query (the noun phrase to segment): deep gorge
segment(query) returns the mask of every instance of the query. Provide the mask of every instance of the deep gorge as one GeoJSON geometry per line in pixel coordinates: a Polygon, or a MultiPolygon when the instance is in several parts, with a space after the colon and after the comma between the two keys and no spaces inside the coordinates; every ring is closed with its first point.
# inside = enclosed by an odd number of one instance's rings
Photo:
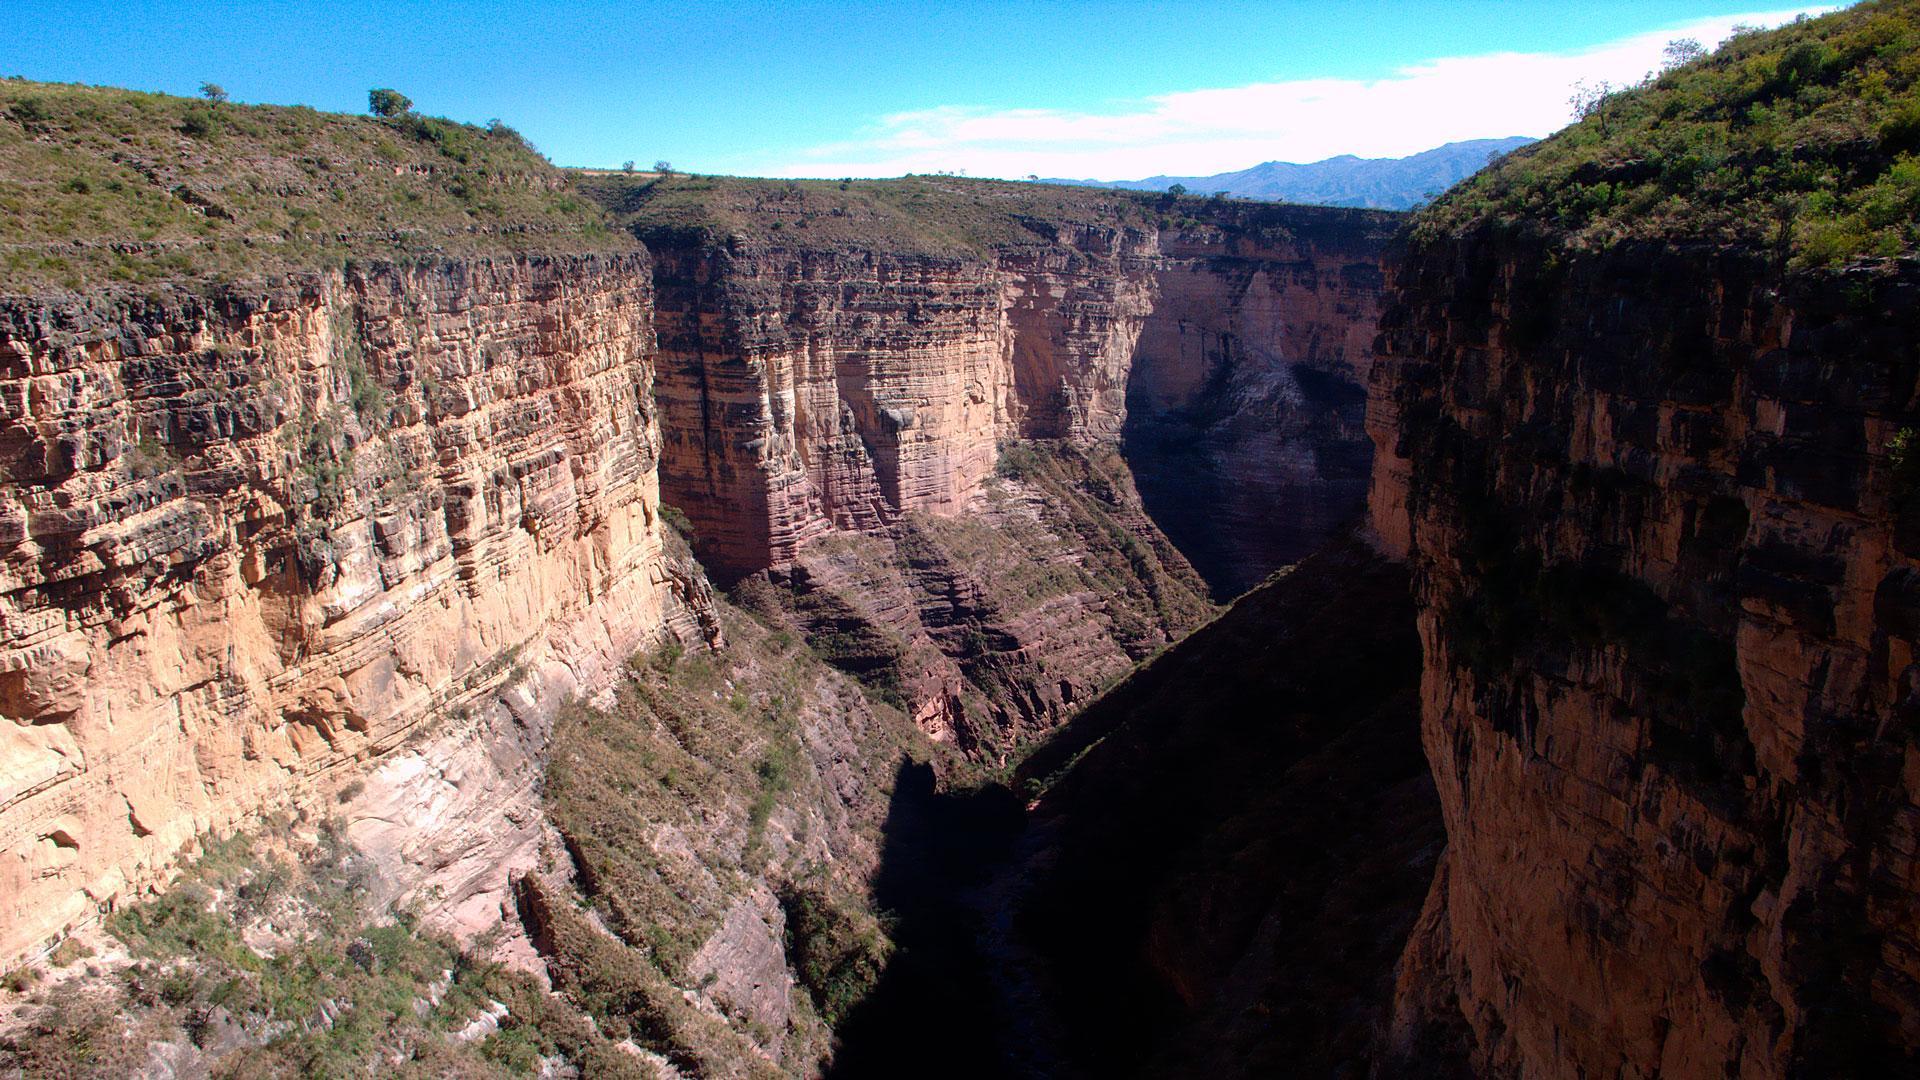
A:
{"type": "MultiPolygon", "coordinates": [[[[801,1011],[752,987],[794,986],[781,935],[796,902],[870,924],[867,877],[902,859],[885,806],[902,752],[944,788],[1003,764],[1215,611],[1214,603],[1360,519],[1363,382],[1391,214],[1224,205],[1165,234],[1148,223],[1019,223],[1027,239],[978,257],[651,236],[640,253],[445,261],[415,270],[374,264],[252,288],[15,301],[5,337],[15,384],[9,475],[44,509],[24,515],[10,559],[22,578],[8,707],[17,714],[9,939],[16,958],[163,885],[201,834],[253,829],[272,812],[333,819],[379,880],[373,895],[412,903],[430,925],[470,935],[508,918],[516,964],[541,966],[577,1001],[625,954],[701,987],[729,1023],[688,1014],[640,1043],[698,1071],[821,1055],[841,1004],[801,1011]],[[686,804],[694,850],[670,856],[615,804],[635,798],[630,777],[581,770],[613,729],[644,740],[620,768],[646,771],[664,753],[706,780],[639,807],[662,822],[686,804]],[[561,930],[566,902],[604,910],[608,942],[561,930]],[[829,665],[810,683],[781,675],[796,635],[829,665]],[[698,696],[716,678],[765,722],[745,725],[698,696]],[[627,673],[624,658],[687,651],[627,673]],[[1243,550],[1207,548],[1208,537],[1242,535],[1243,550]],[[1167,531],[1187,536],[1203,576],[1167,531]],[[1276,514],[1280,532],[1240,530],[1276,514]]],[[[911,875],[873,895],[911,911],[931,887],[911,875]]],[[[968,846],[943,823],[926,843],[968,846]]]]}
{"type": "Polygon", "coordinates": [[[197,108],[92,89],[0,84],[0,136],[133,168],[213,239],[147,247],[46,243],[0,287],[0,718],[0,1065],[31,1074],[770,1076],[1901,1076],[1920,1058],[1920,748],[1916,748],[1920,275],[1894,204],[1912,125],[1874,118],[1920,40],[1903,3],[1872,4],[1736,39],[1612,99],[1610,109],[1494,164],[1413,215],[934,176],[811,182],[558,170],[498,129],[238,107],[222,143],[97,138],[112,109],[197,108]],[[223,244],[271,185],[289,205],[379,207],[354,226],[223,244]],[[1741,149],[1709,169],[1699,149],[1724,136],[1741,149]],[[1782,151],[1762,136],[1814,115],[1782,151]]]}

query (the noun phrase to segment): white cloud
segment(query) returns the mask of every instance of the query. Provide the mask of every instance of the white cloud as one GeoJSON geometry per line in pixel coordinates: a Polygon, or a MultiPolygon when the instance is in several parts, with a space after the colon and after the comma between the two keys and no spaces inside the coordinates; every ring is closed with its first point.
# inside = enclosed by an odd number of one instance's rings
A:
{"type": "Polygon", "coordinates": [[[1568,98],[1576,81],[1632,83],[1659,66],[1666,42],[1692,37],[1712,48],[1740,24],[1768,26],[1835,9],[1830,5],[1727,16],[1678,25],[1572,52],[1491,54],[1437,59],[1401,69],[1386,79],[1309,79],[1158,95],[1106,114],[1038,108],[992,110],[955,105],[886,116],[863,138],[810,148],[772,173],[785,176],[884,176],[958,169],[973,175],[1131,179],[1155,174],[1206,175],[1273,160],[1308,162],[1348,153],[1366,157],[1402,156],[1456,140],[1514,135],[1546,136],[1571,120],[1568,98]]]}

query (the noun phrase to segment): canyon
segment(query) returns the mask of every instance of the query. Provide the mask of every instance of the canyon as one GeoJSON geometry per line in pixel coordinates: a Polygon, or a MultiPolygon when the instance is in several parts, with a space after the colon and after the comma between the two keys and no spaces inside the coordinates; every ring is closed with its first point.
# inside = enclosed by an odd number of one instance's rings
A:
{"type": "MultiPolygon", "coordinates": [[[[261,864],[208,884],[217,898],[248,896],[348,844],[372,912],[401,904],[432,933],[508,935],[488,955],[534,973],[663,1068],[812,1070],[841,1005],[790,957],[794,920],[825,911],[822,934],[873,923],[870,893],[899,755],[937,767],[941,785],[1004,762],[1218,610],[1216,604],[1355,521],[1365,496],[1364,384],[1390,214],[1092,196],[1035,207],[1020,185],[928,181],[950,213],[979,215],[993,236],[933,243],[884,219],[858,242],[774,235],[796,201],[792,185],[758,184],[729,235],[651,216],[645,187],[582,180],[618,226],[581,251],[482,251],[407,262],[350,255],[339,270],[289,269],[246,281],[41,286],[9,296],[1,339],[9,403],[4,447],[12,509],[5,672],[5,952],[12,967],[98,922],[127,927],[219,836],[281,827],[261,864]],[[590,1006],[610,972],[634,973],[641,1013],[590,1006]],[[675,757],[649,801],[632,784],[675,757]],[[583,929],[564,914],[584,902],[607,914],[583,929]],[[673,1004],[671,984],[698,988],[693,1012],[673,1004]],[[792,677],[814,655],[828,662],[810,682],[792,677]]],[[[807,213],[857,221],[858,201],[821,184],[807,213]]],[[[278,934],[256,909],[214,902],[252,936],[278,934]]],[[[194,177],[209,206],[235,196],[194,177]]]]}
{"type": "MultiPolygon", "coordinates": [[[[760,573],[800,604],[809,631],[878,630],[888,646],[842,655],[856,669],[888,670],[921,727],[973,749],[1049,728],[1136,662],[1193,626],[1208,607],[1189,563],[1224,600],[1310,550],[1359,513],[1368,481],[1364,391],[1389,215],[1290,207],[1212,206],[1166,230],[1094,201],[1092,221],[1052,221],[1019,213],[1014,238],[955,255],[877,227],[857,245],[783,238],[764,222],[850,214],[835,190],[743,192],[737,229],[724,242],[649,211],[647,187],[609,185],[597,197],[628,212],[654,258],[661,345],[655,388],[666,436],[661,458],[662,497],[687,513],[702,562],[724,582],[760,573]],[[989,560],[1014,547],[1053,570],[1086,548],[1120,547],[1124,563],[1003,583],[989,560]],[[1074,448],[1056,461],[1001,450],[1031,440],[1074,448]]],[[[945,192],[995,214],[999,190],[945,192]]]]}
{"type": "MultiPolygon", "coordinates": [[[[1895,205],[1916,145],[1907,121],[1856,117],[1920,41],[1904,4],[1873,4],[1734,40],[1610,100],[1604,111],[1494,165],[1414,216],[942,177],[808,182],[551,170],[495,132],[349,117],[311,190],[408,190],[420,216],[395,251],[369,226],[197,249],[292,262],[194,280],[138,281],[182,244],[13,264],[0,305],[0,965],[57,980],[13,987],[0,1060],[29,1072],[110,1042],[127,1070],[398,1068],[479,1075],[1169,1075],[1708,1076],[1902,1075],[1920,1059],[1920,764],[1912,729],[1920,600],[1916,438],[1920,276],[1895,205]],[[530,201],[479,226],[444,221],[482,183],[530,201]],[[87,947],[112,980],[57,958],[87,947]],[[454,153],[485,138],[488,167],[454,153]]],[[[182,135],[141,165],[207,204],[251,212],[182,135]]],[[[6,114],[28,142],[83,146],[89,93],[51,103],[6,114]]],[[[278,169],[275,154],[227,147],[236,171],[278,169]]]]}

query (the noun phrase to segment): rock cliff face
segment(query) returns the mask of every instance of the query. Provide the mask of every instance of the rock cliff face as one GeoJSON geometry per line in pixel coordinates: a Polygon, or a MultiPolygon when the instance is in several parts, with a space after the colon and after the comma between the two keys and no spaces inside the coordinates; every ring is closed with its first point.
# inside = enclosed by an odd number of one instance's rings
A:
{"type": "Polygon", "coordinates": [[[1360,514],[1366,499],[1373,448],[1364,429],[1365,399],[1382,286],[1381,257],[1396,219],[1384,214],[1320,213],[1304,208],[1225,208],[1217,222],[1198,223],[1164,234],[1153,289],[1154,305],[1137,341],[1127,387],[1124,447],[1149,512],[1223,599],[1248,589],[1274,570],[1302,559],[1360,514]]]}
{"type": "Polygon", "coordinates": [[[1022,220],[1032,240],[975,257],[710,242],[698,236],[651,234],[660,293],[662,357],[658,392],[668,434],[661,467],[664,496],[692,516],[703,558],[725,574],[788,566],[805,542],[830,530],[872,531],[907,511],[949,515],[964,509],[993,468],[999,443],[1018,438],[1123,443],[1136,475],[1150,476],[1149,509],[1225,591],[1234,591],[1312,549],[1363,504],[1371,449],[1360,423],[1380,286],[1379,260],[1393,216],[1289,207],[1225,207],[1159,230],[1022,220]]]}
{"type": "Polygon", "coordinates": [[[1399,265],[1375,383],[1376,531],[1412,547],[1424,650],[1423,729],[1444,813],[1449,845],[1402,968],[1397,1039],[1404,1054],[1464,1040],[1486,1070],[1534,1075],[1887,1075],[1911,1069],[1920,1043],[1920,912],[1913,851],[1920,815],[1920,747],[1915,740],[1920,536],[1908,443],[1920,357],[1920,270],[1911,264],[1784,278],[1772,256],[1640,244],[1584,255],[1520,235],[1482,231],[1415,247],[1399,265]]]}
{"type": "Polygon", "coordinates": [[[908,512],[957,513],[992,472],[1001,440],[1111,435],[1120,428],[1128,363],[1148,307],[1155,237],[1117,229],[1036,227],[1052,232],[1056,242],[1008,253],[997,261],[908,253],[820,251],[789,247],[674,246],[655,238],[662,354],[656,389],[668,432],[661,475],[667,500],[689,513],[703,559],[724,575],[790,566],[802,545],[830,530],[873,531],[908,512]]]}
{"type": "Polygon", "coordinates": [[[795,597],[809,631],[847,645],[840,660],[856,672],[898,670],[894,689],[925,731],[990,754],[1011,736],[1052,726],[1145,654],[1175,638],[1205,612],[1185,563],[1194,559],[1216,595],[1230,595],[1311,549],[1361,509],[1371,449],[1361,424],[1388,214],[1208,204],[1206,218],[1139,225],[1019,219],[1023,239],[957,255],[875,243],[862,249],[658,228],[642,232],[655,255],[662,357],[657,387],[664,425],[663,498],[689,515],[703,559],[728,580],[762,572],[795,597]],[[1043,458],[1067,469],[1008,470],[1003,449],[1020,440],[1059,441],[1043,458]],[[1032,567],[1050,577],[1011,591],[992,581],[1032,567]],[[984,543],[959,521],[990,525],[984,543]]]}
{"type": "MultiPolygon", "coordinates": [[[[469,838],[489,832],[488,817],[531,789],[543,700],[594,688],[640,644],[669,630],[697,635],[697,586],[663,559],[657,515],[658,427],[649,391],[654,356],[646,260],[614,256],[448,262],[407,269],[371,267],[203,294],[118,295],[0,304],[0,452],[7,496],[0,503],[0,852],[0,957],[16,957],[64,927],[159,881],[175,853],[201,833],[336,787],[416,732],[454,733],[474,754],[444,753],[373,787],[380,793],[415,784],[405,815],[433,805],[469,838]]],[[[378,844],[417,878],[460,861],[418,831],[378,844]]],[[[473,899],[469,872],[448,882],[450,906],[473,899]]]]}

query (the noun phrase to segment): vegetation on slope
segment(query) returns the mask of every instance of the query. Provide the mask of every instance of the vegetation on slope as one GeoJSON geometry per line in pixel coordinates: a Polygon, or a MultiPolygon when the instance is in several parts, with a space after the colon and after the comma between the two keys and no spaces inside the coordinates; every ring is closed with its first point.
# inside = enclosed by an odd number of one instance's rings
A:
{"type": "Polygon", "coordinates": [[[105,283],[220,279],[337,265],[341,260],[631,248],[631,239],[608,228],[599,206],[573,192],[569,174],[555,168],[509,127],[496,122],[482,128],[406,112],[383,118],[324,113],[305,107],[251,106],[116,89],[0,80],[0,289],[93,288],[105,283]]]}
{"type": "Polygon", "coordinates": [[[1911,251],[1920,240],[1920,6],[1907,0],[1882,0],[1766,32],[1741,32],[1709,57],[1695,59],[1596,102],[1582,121],[1542,143],[1520,150],[1449,193],[1420,217],[1418,229],[1427,238],[1490,224],[1523,224],[1565,234],[1575,247],[1600,247],[1635,239],[1720,243],[1774,251],[1798,267],[1827,265],[1862,256],[1895,256],[1911,251]]]}
{"type": "Polygon", "coordinates": [[[995,481],[985,488],[989,505],[1001,512],[989,534],[977,517],[922,518],[918,524],[960,564],[971,570],[993,603],[1010,611],[1041,597],[1086,593],[1105,605],[1111,635],[1134,659],[1141,659],[1216,614],[1203,580],[1142,511],[1131,471],[1117,447],[1034,440],[1002,445],[995,481]],[[1001,555],[1009,549],[1029,553],[1027,565],[1013,565],[1001,555]]]}
{"type": "Polygon", "coordinates": [[[580,177],[580,186],[643,239],[694,238],[707,242],[739,239],[824,249],[865,249],[961,256],[999,245],[1035,241],[1046,223],[1145,228],[1154,220],[1150,201],[1092,189],[947,176],[912,176],[890,180],[784,180],[667,174],[643,178],[601,174],[580,177]]]}
{"type": "Polygon", "coordinates": [[[1114,447],[1055,440],[1018,440],[1002,445],[997,474],[983,486],[982,501],[960,516],[908,513],[885,535],[838,534],[810,542],[793,573],[749,578],[734,589],[738,599],[800,628],[816,655],[859,679],[881,702],[909,710],[914,689],[927,671],[958,669],[966,683],[950,687],[954,744],[977,762],[1002,761],[1027,739],[1059,720],[1036,687],[1068,681],[1088,696],[1122,675],[1127,661],[1138,661],[1177,639],[1215,613],[1205,583],[1145,515],[1125,460],[1114,447]],[[1122,655],[1093,648],[1108,668],[1049,671],[1050,649],[1076,648],[1079,633],[1097,633],[1122,655]]]}
{"type": "Polygon", "coordinates": [[[386,117],[331,114],[305,107],[256,106],[118,89],[0,80],[0,289],[12,291],[218,280],[324,268],[349,260],[629,249],[632,240],[784,243],[816,249],[866,249],[959,257],[1011,245],[1053,242],[1062,226],[1149,230],[1222,224],[1270,239],[1283,238],[1285,208],[1229,200],[937,175],[884,180],[784,180],[559,170],[499,120],[481,128],[402,110],[386,117]]]}
{"type": "MultiPolygon", "coordinates": [[[[888,957],[888,938],[866,892],[894,773],[902,757],[925,753],[902,717],[873,712],[856,685],[811,656],[792,633],[767,627],[730,606],[724,609],[727,644],[716,652],[668,645],[636,658],[607,704],[568,703],[556,719],[547,778],[546,809],[564,839],[576,886],[564,889],[551,876],[522,886],[536,891],[534,920],[558,988],[605,1031],[652,1049],[692,1076],[743,1075],[766,1071],[768,1054],[794,1075],[815,1072],[828,1049],[829,1026],[868,992],[888,957]],[[741,999],[723,975],[739,978],[753,951],[724,925],[741,904],[777,908],[786,926],[785,964],[800,989],[788,1001],[786,1030],[769,1030],[766,1012],[741,999]],[[705,993],[720,1011],[689,1004],[688,992],[705,993]],[[719,958],[701,951],[724,938],[719,958]]],[[[788,978],[776,968],[755,981],[788,978]]]]}
{"type": "Polygon", "coordinates": [[[246,1077],[367,1075],[505,1077],[568,1064],[585,1075],[644,1076],[646,1071],[572,1011],[562,1008],[527,976],[483,959],[486,940],[466,951],[444,936],[424,929],[404,912],[375,911],[367,865],[328,825],[306,826],[282,818],[257,834],[210,840],[180,881],[162,896],[120,910],[109,922],[111,948],[97,954],[73,939],[53,956],[59,971],[44,988],[30,989],[10,1033],[0,1037],[0,1071],[39,1077],[113,1077],[167,1073],[246,1077]]]}

